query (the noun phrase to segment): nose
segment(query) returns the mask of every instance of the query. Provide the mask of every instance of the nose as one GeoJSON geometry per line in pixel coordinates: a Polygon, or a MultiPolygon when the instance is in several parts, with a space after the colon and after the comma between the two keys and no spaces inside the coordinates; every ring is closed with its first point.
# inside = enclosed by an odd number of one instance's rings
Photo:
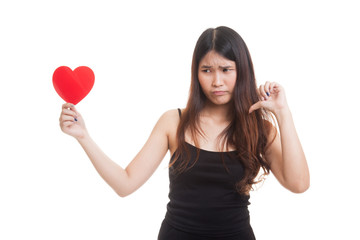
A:
{"type": "Polygon", "coordinates": [[[212,83],[213,87],[219,87],[223,85],[223,82],[221,74],[220,75],[219,71],[215,71],[214,76],[213,74],[213,79],[212,83]]]}

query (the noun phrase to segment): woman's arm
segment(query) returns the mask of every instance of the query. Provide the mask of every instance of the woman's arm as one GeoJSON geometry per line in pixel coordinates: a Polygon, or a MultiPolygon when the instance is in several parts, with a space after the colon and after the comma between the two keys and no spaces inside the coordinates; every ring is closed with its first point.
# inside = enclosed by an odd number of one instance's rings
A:
{"type": "Polygon", "coordinates": [[[310,185],[310,176],[306,158],[296,131],[291,112],[288,106],[283,88],[279,84],[267,82],[264,86],[260,86],[259,93],[263,100],[255,104],[250,108],[250,112],[261,107],[266,108],[274,114],[279,125],[280,135],[276,133],[276,129],[272,126],[272,130],[269,139],[269,147],[264,158],[269,162],[271,170],[280,183],[286,188],[295,193],[301,193],[307,190],[310,185]],[[276,135],[275,140],[271,143],[270,143],[275,133],[276,135]]]}
{"type": "Polygon", "coordinates": [[[136,190],[146,182],[154,172],[159,165],[166,154],[169,145],[168,142],[168,128],[169,112],[166,113],[159,119],[147,141],[141,150],[125,169],[121,167],[109,158],[98,146],[90,136],[87,131],[83,119],[72,104],[67,103],[63,105],[63,109],[60,118],[60,124],[62,131],[76,138],[88,156],[97,171],[100,175],[114,190],[119,196],[124,197],[130,194],[136,190]]]}
{"type": "Polygon", "coordinates": [[[301,193],[306,191],[310,185],[310,180],[309,171],[305,155],[303,151],[302,147],[295,128],[291,113],[289,109],[284,109],[284,110],[275,114],[279,126],[280,136],[276,132],[274,126],[271,135],[276,134],[274,142],[269,146],[265,157],[270,164],[271,170],[280,183],[286,188],[295,193],[301,193]]]}

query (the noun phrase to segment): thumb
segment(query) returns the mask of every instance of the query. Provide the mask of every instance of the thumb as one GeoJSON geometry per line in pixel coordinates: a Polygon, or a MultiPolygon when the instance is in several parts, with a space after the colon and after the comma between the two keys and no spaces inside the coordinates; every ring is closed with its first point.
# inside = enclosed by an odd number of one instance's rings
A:
{"type": "Polygon", "coordinates": [[[257,102],[251,106],[249,110],[249,114],[258,109],[262,107],[262,101],[259,101],[257,102]]]}

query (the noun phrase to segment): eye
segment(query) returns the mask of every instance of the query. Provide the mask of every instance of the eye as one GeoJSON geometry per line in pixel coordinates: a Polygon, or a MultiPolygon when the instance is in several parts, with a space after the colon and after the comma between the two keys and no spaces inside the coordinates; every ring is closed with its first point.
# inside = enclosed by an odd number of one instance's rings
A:
{"type": "Polygon", "coordinates": [[[203,69],[202,72],[209,73],[210,73],[210,69],[203,69]]]}
{"type": "Polygon", "coordinates": [[[228,68],[225,68],[224,67],[223,72],[228,72],[233,69],[228,68]]]}

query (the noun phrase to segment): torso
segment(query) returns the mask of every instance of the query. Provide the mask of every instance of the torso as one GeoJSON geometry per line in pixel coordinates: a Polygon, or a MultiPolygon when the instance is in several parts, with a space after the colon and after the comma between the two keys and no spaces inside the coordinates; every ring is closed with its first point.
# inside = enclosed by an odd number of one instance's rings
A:
{"type": "MultiPolygon", "coordinates": [[[[171,233],[176,235],[178,231],[183,232],[189,236],[201,236],[205,238],[211,237],[215,239],[234,239],[235,236],[241,236],[236,239],[255,239],[249,220],[248,204],[249,196],[243,194],[239,194],[236,189],[236,184],[243,176],[244,169],[237,156],[237,152],[232,148],[222,150],[227,153],[219,153],[218,143],[217,138],[227,126],[227,124],[214,124],[204,118],[201,126],[203,130],[207,134],[207,138],[199,138],[199,146],[194,146],[194,142],[189,133],[185,132],[185,139],[191,154],[190,166],[194,162],[198,152],[199,157],[195,164],[184,172],[181,173],[177,172],[177,164],[186,159],[182,154],[176,163],[169,168],[170,189],[169,196],[170,200],[167,207],[167,212],[164,222],[170,226],[170,230],[162,227],[160,231],[161,239],[174,239],[171,233]]],[[[168,125],[168,135],[169,147],[172,159],[177,148],[176,139],[177,128],[180,120],[177,110],[171,112],[172,123],[168,125]]]]}

